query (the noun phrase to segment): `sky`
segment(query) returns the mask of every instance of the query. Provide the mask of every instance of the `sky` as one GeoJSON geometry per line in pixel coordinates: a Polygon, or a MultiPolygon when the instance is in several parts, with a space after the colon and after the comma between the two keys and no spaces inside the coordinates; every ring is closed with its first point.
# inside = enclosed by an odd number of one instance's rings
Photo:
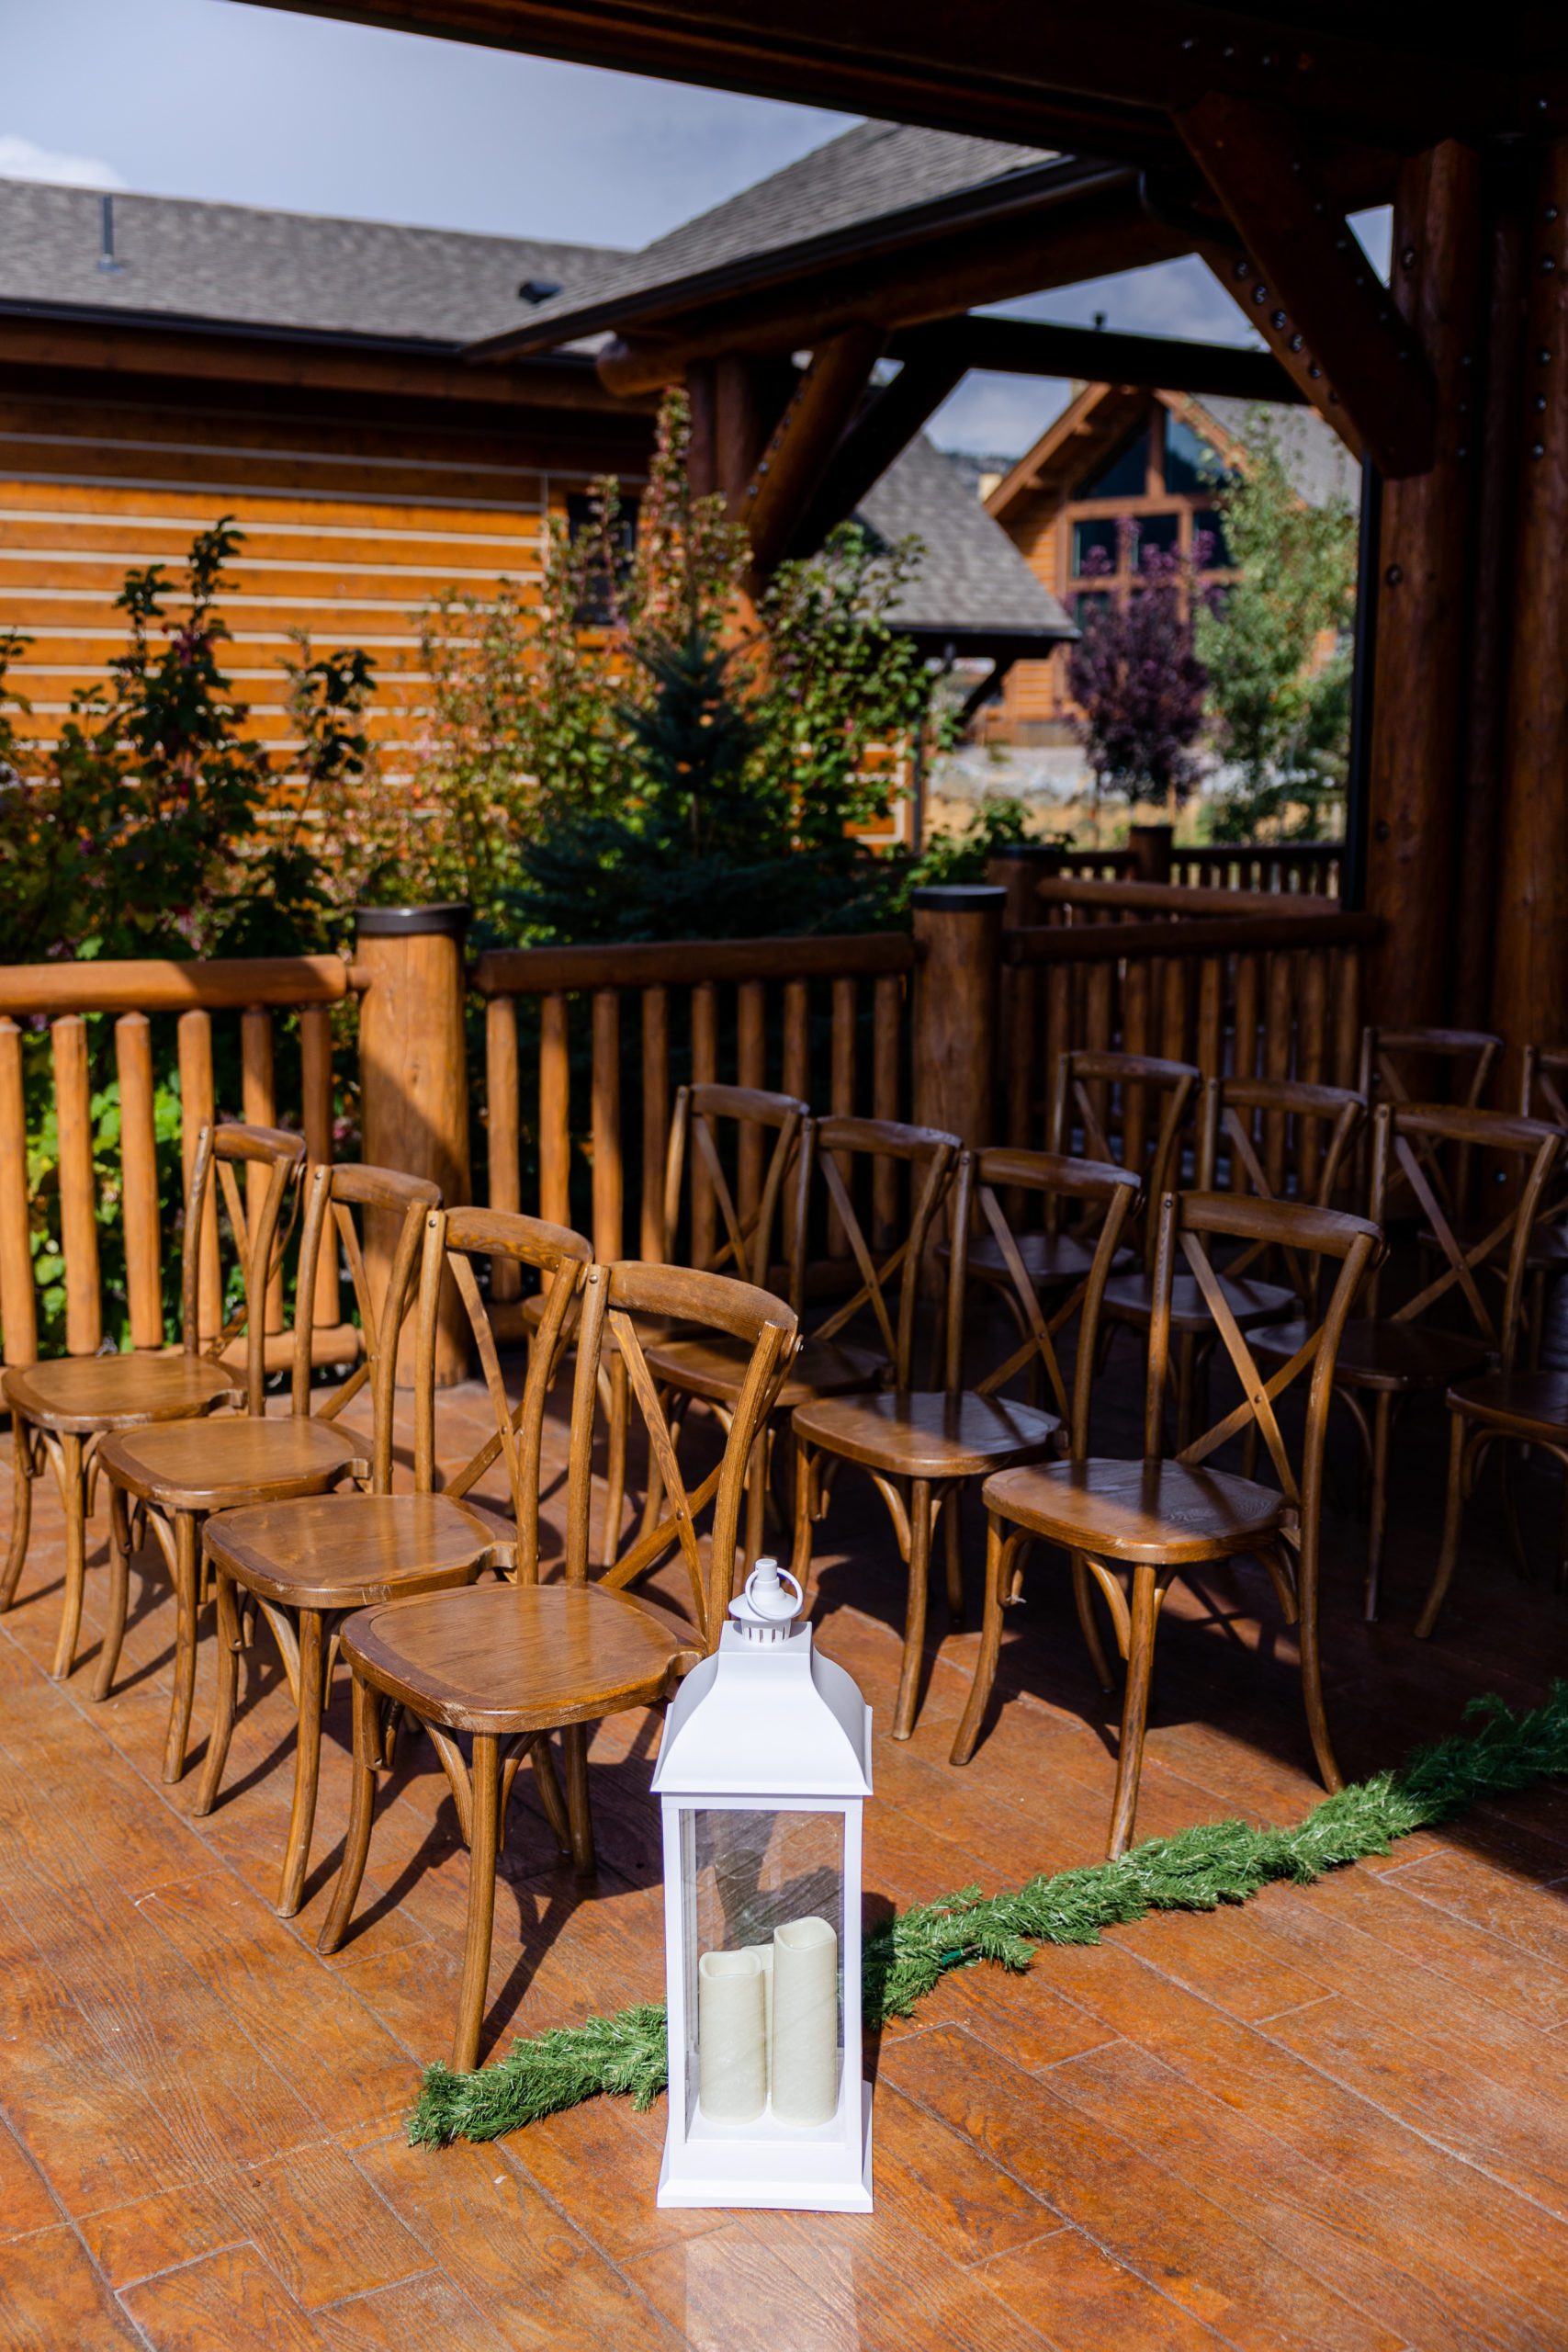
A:
{"type": "MultiPolygon", "coordinates": [[[[852,118],[221,0],[0,0],[0,175],[521,236],[638,246],[836,136],[852,118]]],[[[1188,260],[1006,305],[1012,313],[1089,325],[1101,311],[1109,327],[1236,344],[1256,340],[1201,262],[1188,260]]],[[[1020,455],[1063,405],[1068,388],[1057,380],[970,376],[931,425],[940,445],[1007,457],[1020,455]]],[[[1387,228],[1373,223],[1367,241],[1380,263],[1387,228]]]]}

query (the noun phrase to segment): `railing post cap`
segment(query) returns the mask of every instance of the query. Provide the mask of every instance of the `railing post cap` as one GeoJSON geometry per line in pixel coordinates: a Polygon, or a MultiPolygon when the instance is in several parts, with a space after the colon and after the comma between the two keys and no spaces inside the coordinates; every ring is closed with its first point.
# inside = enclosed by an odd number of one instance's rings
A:
{"type": "Polygon", "coordinates": [[[987,857],[991,860],[1059,858],[1063,854],[1061,846],[1055,842],[1033,840],[999,842],[987,850],[987,857]]]}
{"type": "Polygon", "coordinates": [[[448,902],[400,907],[364,907],[354,910],[358,937],[409,937],[423,935],[446,936],[463,942],[473,910],[468,902],[448,902]]]}
{"type": "Polygon", "coordinates": [[[987,914],[1006,905],[1007,892],[1003,886],[995,884],[943,884],[915,887],[911,893],[911,905],[916,911],[941,911],[987,914]]]}

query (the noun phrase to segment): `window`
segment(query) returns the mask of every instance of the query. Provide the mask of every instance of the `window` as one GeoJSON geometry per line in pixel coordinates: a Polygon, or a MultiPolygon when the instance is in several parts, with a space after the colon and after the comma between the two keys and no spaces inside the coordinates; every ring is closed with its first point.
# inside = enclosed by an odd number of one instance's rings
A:
{"type": "Polygon", "coordinates": [[[1175,552],[1179,543],[1179,516],[1172,514],[1144,515],[1136,520],[1138,561],[1149,551],[1175,552]]]}
{"type": "Polygon", "coordinates": [[[1179,416],[1168,414],[1166,430],[1165,486],[1168,493],[1190,494],[1209,490],[1224,478],[1225,470],[1215,450],[1179,416]]]}
{"type": "Polygon", "coordinates": [[[1102,568],[1115,570],[1118,560],[1118,537],[1120,526],[1116,517],[1101,517],[1075,522],[1073,528],[1072,570],[1074,577],[1102,568]]]}
{"type": "MultiPolygon", "coordinates": [[[[614,559],[615,582],[596,575],[589,580],[574,617],[584,627],[605,626],[614,618],[613,585],[619,584],[627,575],[635,548],[639,503],[635,500],[624,500],[615,524],[614,559]]],[[[593,498],[585,493],[570,493],[566,501],[569,537],[574,546],[596,529],[593,498]]]]}
{"type": "Polygon", "coordinates": [[[1201,569],[1229,569],[1233,560],[1225,533],[1223,514],[1218,509],[1209,508],[1197,510],[1193,514],[1194,556],[1201,569]],[[1206,540],[1207,546],[1199,546],[1199,540],[1206,540]]]}
{"type": "Polygon", "coordinates": [[[1145,424],[1121,447],[1097,478],[1082,485],[1077,495],[1086,500],[1145,495],[1147,488],[1148,431],[1145,424]]]}
{"type": "Polygon", "coordinates": [[[1110,600],[1107,591],[1086,591],[1075,594],[1069,601],[1070,616],[1080,631],[1087,635],[1108,610],[1110,600]]]}

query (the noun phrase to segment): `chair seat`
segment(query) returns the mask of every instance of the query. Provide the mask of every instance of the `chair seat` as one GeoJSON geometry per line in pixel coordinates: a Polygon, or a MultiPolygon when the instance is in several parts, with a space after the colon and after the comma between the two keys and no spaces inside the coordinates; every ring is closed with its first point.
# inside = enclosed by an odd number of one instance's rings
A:
{"type": "Polygon", "coordinates": [[[243,1377],[203,1356],[139,1352],[100,1357],[51,1360],[6,1372],[3,1385],[6,1402],[36,1424],[63,1434],[85,1435],[203,1415],[220,1402],[243,1400],[243,1377]]]}
{"type": "Polygon", "coordinates": [[[390,1600],[358,1611],[342,1629],[342,1651],[371,1687],[450,1728],[501,1735],[596,1719],[624,1708],[656,1703],[703,1652],[695,1629],[637,1597],[595,1586],[488,1584],[420,1598],[390,1600]]]}
{"type": "MultiPolygon", "coordinates": [[[[1375,1390],[1395,1391],[1445,1387],[1487,1367],[1491,1351],[1480,1336],[1449,1332],[1410,1323],[1359,1318],[1347,1323],[1337,1359],[1336,1379],[1339,1385],[1375,1390]]],[[[1310,1336],[1311,1327],[1300,1319],[1252,1331],[1248,1343],[1259,1360],[1285,1361],[1297,1352],[1310,1336]]]]}
{"type": "Polygon", "coordinates": [[[1464,1418],[1493,1423],[1505,1433],[1568,1446],[1568,1372],[1548,1370],[1532,1372],[1489,1372],[1450,1389],[1448,1398],[1450,1406],[1464,1418]]]}
{"type": "MultiPolygon", "coordinates": [[[[1296,1302],[1296,1294],[1287,1288],[1250,1278],[1219,1276],[1219,1286],[1238,1326],[1245,1330],[1286,1316],[1296,1302]]],[[[1111,1320],[1145,1325],[1152,1317],[1153,1286],[1149,1277],[1140,1272],[1113,1274],[1105,1285],[1102,1312],[1111,1320]]],[[[1202,1332],[1214,1329],[1214,1322],[1194,1275],[1179,1273],[1172,1278],[1171,1325],[1176,1330],[1202,1332]]]]}
{"type": "MultiPolygon", "coordinates": [[[[720,1404],[733,1405],[739,1396],[750,1358],[743,1344],[719,1335],[661,1342],[647,1349],[648,1362],[655,1378],[684,1393],[720,1404]]],[[[884,1359],[872,1351],[809,1338],[805,1340],[780,1391],[776,1409],[788,1409],[820,1397],[874,1387],[881,1376],[884,1359]]]]}
{"type": "Polygon", "coordinates": [[[1087,1462],[1009,1469],[987,1478],[982,1495],[988,1510],[1067,1549],[1133,1561],[1182,1564],[1222,1558],[1250,1549],[1280,1528],[1290,1509],[1280,1494],[1236,1476],[1166,1461],[1151,1463],[1093,1459],[1087,1462]]]}
{"type": "MultiPolygon", "coordinates": [[[[1021,1261],[1037,1293],[1073,1288],[1087,1277],[1092,1263],[1095,1245],[1092,1239],[1086,1241],[1067,1234],[1048,1234],[1036,1231],[1016,1236],[1021,1261]]],[[[1011,1289],[1011,1277],[998,1243],[991,1234],[977,1236],[971,1243],[967,1262],[972,1278],[995,1286],[1011,1289]]],[[[1112,1267],[1131,1266],[1134,1252],[1123,1247],[1115,1252],[1112,1267]]]]}
{"type": "Polygon", "coordinates": [[[111,1479],[138,1498],[169,1510],[212,1512],[265,1499],[276,1501],[320,1492],[352,1466],[362,1465],[367,1438],[312,1418],[228,1416],[164,1424],[111,1437],[101,1449],[101,1464],[111,1479]]]}
{"type": "Polygon", "coordinates": [[[367,1495],[350,1492],[318,1495],[221,1512],[209,1520],[204,1534],[208,1552],[220,1566],[248,1589],[285,1606],[323,1610],[358,1608],[396,1596],[400,1589],[462,1580],[500,1558],[510,1566],[512,1553],[496,1522],[462,1501],[440,1495],[367,1495]]]}
{"type": "Polygon", "coordinates": [[[818,1400],[797,1408],[792,1424],[796,1436],[845,1460],[892,1475],[935,1480],[976,1474],[1010,1464],[1038,1459],[1049,1453],[1062,1422],[1055,1414],[1006,1399],[967,1393],[880,1392],[818,1400]]]}

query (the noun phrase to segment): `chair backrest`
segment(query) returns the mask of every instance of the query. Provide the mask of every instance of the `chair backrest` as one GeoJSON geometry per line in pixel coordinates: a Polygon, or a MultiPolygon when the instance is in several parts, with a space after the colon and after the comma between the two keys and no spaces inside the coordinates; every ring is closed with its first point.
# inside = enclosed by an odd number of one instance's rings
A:
{"type": "Polygon", "coordinates": [[[733,1590],[739,1520],[748,1466],[795,1351],[797,1317],[788,1304],[757,1286],[708,1271],[619,1261],[590,1266],[583,1279],[571,1414],[566,1564],[567,1581],[583,1583],[589,1576],[592,1438],[602,1396],[601,1367],[612,1340],[625,1366],[633,1408],[643,1423],[649,1448],[649,1503],[641,1530],[597,1579],[612,1589],[625,1589],[678,1552],[686,1569],[694,1621],[705,1651],[716,1646],[733,1590]],[[641,1318],[723,1334],[750,1351],[744,1379],[734,1406],[719,1462],[693,1489],[687,1487],[654,1376],[646,1359],[637,1325],[641,1318]],[[707,1556],[704,1558],[698,1526],[705,1512],[709,1518],[707,1556]]]}
{"type": "Polygon", "coordinates": [[[342,1385],[316,1400],[317,1418],[333,1419],[369,1382],[373,1407],[372,1487],[375,1492],[389,1492],[393,1412],[400,1337],[412,1300],[425,1216],[441,1202],[435,1183],[389,1169],[356,1162],[314,1166],[308,1180],[298,1270],[290,1409],[300,1417],[311,1412],[319,1267],[324,1250],[343,1250],[360,1320],[362,1353],[342,1385]],[[366,1214],[379,1212],[400,1220],[378,1297],[367,1263],[361,1224],[366,1214]]]}
{"type": "Polygon", "coordinates": [[[1011,1286],[1007,1300],[1024,1337],[1004,1359],[975,1385],[977,1394],[995,1395],[1021,1373],[1043,1370],[1052,1405],[1065,1421],[1074,1459],[1086,1458],[1100,1312],[1104,1286],[1140,1190],[1136,1175],[1115,1166],[1008,1147],[960,1156],[953,1194],[946,1319],[945,1386],[950,1395],[962,1390],[969,1238],[976,1215],[997,1243],[1011,1286]],[[1046,1317],[1027,1270],[1002,1196],[1019,1193],[1052,1196],[1092,1210],[1098,1228],[1086,1278],[1046,1317]],[[1058,1334],[1077,1317],[1074,1375],[1070,1397],[1056,1348],[1058,1334]]]}
{"type": "Polygon", "coordinates": [[[887,1379],[894,1387],[909,1387],[915,1322],[925,1251],[962,1149],[959,1138],[941,1131],[892,1122],[845,1116],[813,1120],[803,1138],[808,1195],[819,1185],[846,1242],[860,1284],[812,1329],[814,1339],[834,1339],[858,1322],[855,1343],[880,1349],[887,1379]],[[869,1238],[854,1198],[857,1188],[886,1204],[886,1188],[878,1184],[878,1171],[908,1171],[908,1217],[901,1234],[897,1217],[889,1217],[886,1239],[875,1231],[869,1238]]]}
{"type": "Polygon", "coordinates": [[[1560,1129],[1540,1122],[1458,1106],[1382,1104],[1373,1114],[1371,1213],[1382,1224],[1387,1202],[1403,1187],[1414,1194],[1443,1261],[1442,1268],[1390,1317],[1396,1322],[1415,1321],[1446,1297],[1458,1295],[1476,1331],[1497,1354],[1504,1369],[1511,1367],[1517,1334],[1531,1232],[1547,1210],[1546,1187],[1567,1139],[1560,1129]],[[1458,1234],[1436,1170],[1444,1146],[1463,1153],[1515,1164],[1520,1180],[1506,1207],[1472,1240],[1458,1234]],[[1490,1305],[1476,1278],[1486,1272],[1502,1277],[1501,1309],[1490,1305]]]}
{"type": "MultiPolygon", "coordinates": [[[[1370,1113],[1382,1101],[1393,1105],[1445,1099],[1456,1107],[1480,1108],[1505,1041],[1492,1033],[1419,1026],[1397,1031],[1369,1026],[1363,1030],[1358,1085],[1370,1113]]],[[[1423,1145],[1420,1154],[1437,1192],[1445,1199],[1453,1216],[1468,1216],[1474,1166],[1471,1150],[1463,1145],[1447,1157],[1423,1145]]],[[[1386,1199],[1383,1222],[1410,1216],[1415,1205],[1406,1186],[1397,1182],[1386,1199]]]]}
{"type": "Polygon", "coordinates": [[[804,1229],[803,1202],[808,1167],[802,1135],[810,1115],[808,1104],[790,1095],[715,1083],[683,1084],[677,1092],[667,1152],[662,1225],[663,1261],[723,1272],[766,1287],[785,1188],[792,1196],[788,1279],[791,1301],[799,1308],[804,1229]],[[688,1201],[687,1247],[681,1245],[682,1194],[688,1201]]]}
{"type": "MultiPolygon", "coordinates": [[[[458,1473],[445,1482],[443,1491],[457,1499],[466,1496],[499,1456],[504,1460],[516,1532],[516,1573],[525,1581],[536,1580],[538,1555],[538,1510],[543,1425],[547,1397],[561,1358],[569,1317],[592,1255],[590,1242],[572,1230],[517,1213],[473,1207],[433,1208],[423,1216],[417,1312],[415,1362],[415,1491],[431,1493],[434,1483],[435,1361],[440,1303],[446,1277],[453,1278],[469,1322],[495,1426],[458,1473]],[[476,1261],[499,1260],[532,1268],[541,1276],[542,1309],[530,1348],[522,1395],[514,1407],[508,1396],[491,1318],[476,1273],[476,1261]]],[[[395,1348],[387,1381],[395,1375],[395,1348]]]]}
{"type": "MultiPolygon", "coordinates": [[[[1230,1190],[1265,1200],[1292,1200],[1322,1207],[1336,1206],[1336,1194],[1354,1180],[1351,1148],[1366,1111],[1361,1097],[1351,1091],[1299,1081],[1228,1076],[1206,1080],[1200,1120],[1196,1190],[1218,1190],[1222,1155],[1227,1156],[1230,1190]]],[[[1303,1261],[1278,1244],[1259,1242],[1243,1250],[1225,1269],[1230,1275],[1244,1275],[1258,1260],[1281,1258],[1293,1289],[1313,1305],[1324,1261],[1320,1256],[1303,1261]]]]}
{"type": "Polygon", "coordinates": [[[1568,1130],[1568,1047],[1547,1047],[1531,1044],[1526,1046],[1523,1059],[1520,1105],[1521,1116],[1539,1118],[1568,1130]]]}
{"type": "MultiPolygon", "coordinates": [[[[1168,1188],[1179,1182],[1182,1134],[1202,1074],[1195,1066],[1145,1056],[1089,1048],[1066,1052],[1058,1056],[1046,1137],[1051,1152],[1067,1157],[1073,1151],[1075,1136],[1081,1136],[1083,1158],[1097,1162],[1122,1165],[1140,1180],[1143,1209],[1149,1212],[1168,1188]],[[1112,1131],[1120,1132],[1121,1152],[1113,1148],[1112,1131]]],[[[1151,1213],[1142,1216],[1140,1240],[1146,1267],[1152,1267],[1156,1223],[1151,1213]]]]}
{"type": "Polygon", "coordinates": [[[279,1227],[286,1196],[294,1197],[306,1158],[303,1138],[285,1131],[241,1123],[204,1125],[198,1135],[187,1193],[182,1254],[182,1344],[186,1353],[221,1357],[243,1333],[247,1411],[264,1410],[267,1292],[283,1257],[288,1232],[279,1227]],[[230,1316],[222,1317],[221,1258],[225,1227],[241,1278],[241,1301],[230,1316]],[[207,1289],[216,1297],[221,1328],[203,1333],[203,1262],[216,1244],[216,1263],[209,1263],[207,1289]],[[258,1201],[248,1207],[235,1170],[261,1170],[265,1178],[258,1201]]]}
{"type": "Polygon", "coordinates": [[[1165,1195],[1159,1209],[1145,1430],[1145,1458],[1154,1460],[1163,1453],[1164,1397],[1168,1363],[1172,1283],[1180,1259],[1195,1277],[1242,1388],[1242,1401],[1179,1452],[1179,1461],[1196,1467],[1252,1424],[1262,1437],[1283,1495],[1298,1509],[1303,1554],[1315,1545],[1321,1512],[1322,1466],[1335,1363],[1347,1319],[1360,1286],[1383,1250],[1382,1235],[1375,1224],[1340,1211],[1210,1193],[1165,1195]],[[1295,1353],[1265,1379],[1229,1306],[1212,1261],[1211,1247],[1215,1242],[1272,1242],[1301,1259],[1314,1255],[1339,1264],[1321,1313],[1295,1353]],[[1279,1398],[1303,1373],[1311,1374],[1299,1470],[1292,1459],[1274,1410],[1279,1398]]]}

